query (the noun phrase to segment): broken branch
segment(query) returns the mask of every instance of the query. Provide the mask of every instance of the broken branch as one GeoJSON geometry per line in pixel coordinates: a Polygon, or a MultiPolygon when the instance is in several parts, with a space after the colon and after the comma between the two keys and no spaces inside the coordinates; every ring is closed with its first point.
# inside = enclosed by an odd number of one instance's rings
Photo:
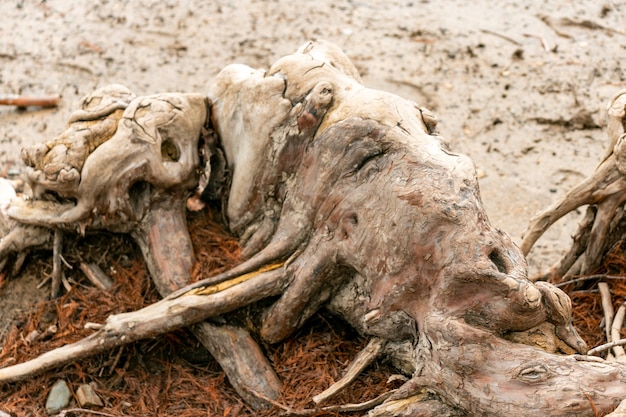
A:
{"type": "Polygon", "coordinates": [[[248,304],[280,293],[284,284],[284,276],[282,270],[275,270],[260,274],[254,279],[229,288],[221,292],[205,296],[199,295],[182,296],[178,298],[163,300],[137,311],[110,316],[99,331],[77,342],[57,348],[30,361],[0,369],[0,383],[14,382],[109,349],[143,339],[166,333],[201,321],[207,318],[228,312],[248,304]]]}
{"type": "Polygon", "coordinates": [[[626,345],[626,339],[620,339],[620,340],[600,345],[592,349],[587,352],[588,355],[594,355],[602,352],[617,346],[622,346],[626,345]]]}

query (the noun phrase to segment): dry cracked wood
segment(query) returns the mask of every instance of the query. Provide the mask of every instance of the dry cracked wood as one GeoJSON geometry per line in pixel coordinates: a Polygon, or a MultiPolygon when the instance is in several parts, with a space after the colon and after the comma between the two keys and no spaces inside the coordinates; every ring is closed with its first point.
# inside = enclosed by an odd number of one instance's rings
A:
{"type": "MultiPolygon", "coordinates": [[[[183,245],[183,260],[173,257],[163,239],[162,230],[188,243],[183,215],[184,199],[198,183],[198,179],[173,181],[167,193],[150,193],[154,186],[144,179],[131,184],[124,175],[114,176],[117,181],[93,181],[90,185],[100,190],[95,197],[79,185],[75,201],[14,203],[6,210],[18,227],[87,226],[111,227],[131,233],[139,243],[157,283],[174,292],[161,301],[140,311],[111,316],[100,330],[87,339],[49,353],[33,361],[0,370],[0,382],[18,379],[69,360],[100,350],[192,324],[271,296],[278,296],[260,317],[260,336],[270,344],[288,337],[324,304],[365,336],[387,341],[384,353],[414,377],[375,411],[373,415],[420,415],[434,411],[446,415],[511,415],[592,416],[597,405],[604,411],[620,403],[626,392],[625,367],[618,364],[598,364],[544,351],[534,346],[553,346],[556,351],[585,352],[586,347],[571,324],[570,298],[552,284],[528,280],[524,256],[508,236],[490,225],[480,199],[474,165],[467,157],[452,152],[437,131],[434,116],[411,101],[363,86],[354,65],[334,44],[312,41],[264,71],[238,65],[227,66],[210,84],[211,122],[219,142],[200,141],[206,155],[217,155],[222,147],[231,186],[221,194],[231,230],[239,236],[247,258],[242,264],[222,274],[176,290],[193,260],[192,249],[183,245]],[[138,193],[131,207],[99,196],[127,195],[129,190],[138,193]],[[167,279],[158,278],[157,270],[167,271],[167,279]],[[541,342],[530,336],[541,333],[541,342]]],[[[158,157],[182,155],[186,141],[176,147],[160,146],[158,157]]],[[[142,112],[147,121],[168,120],[167,111],[142,112]]],[[[195,169],[213,167],[196,147],[195,169]]],[[[81,174],[89,179],[91,156],[86,161],[81,174]]],[[[135,131],[147,153],[153,148],[135,131]]],[[[122,171],[123,160],[106,160],[122,171]]],[[[220,190],[211,180],[205,186],[220,190]]],[[[148,168],[156,162],[148,157],[148,168]]]]}

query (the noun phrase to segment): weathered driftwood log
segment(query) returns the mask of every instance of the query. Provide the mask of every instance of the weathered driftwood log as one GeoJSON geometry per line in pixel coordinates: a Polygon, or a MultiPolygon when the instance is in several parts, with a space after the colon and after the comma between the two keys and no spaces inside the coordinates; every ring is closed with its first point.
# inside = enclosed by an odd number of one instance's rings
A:
{"type": "MultiPolygon", "coordinates": [[[[84,233],[86,229],[106,229],[130,234],[140,247],[153,280],[160,294],[165,296],[189,283],[194,254],[186,223],[185,201],[193,189],[198,186],[202,155],[210,158],[212,137],[208,129],[209,103],[204,95],[174,93],[136,98],[124,86],[112,85],[97,90],[82,100],[81,109],[72,114],[66,130],[51,141],[23,150],[22,156],[27,166],[26,179],[32,193],[31,199],[16,199],[6,208],[12,228],[0,243],[0,255],[49,242],[51,234],[58,238],[62,229],[84,233]]],[[[210,323],[200,323],[194,327],[197,337],[220,362],[233,386],[245,400],[257,409],[268,404],[256,396],[256,392],[276,400],[280,391],[280,382],[253,339],[243,335],[244,329],[222,328],[210,323]],[[222,355],[225,350],[252,360],[235,363],[222,355]]],[[[60,262],[55,262],[54,276],[60,277],[60,262]]],[[[53,283],[53,297],[59,287],[53,283]]]]}
{"type": "Polygon", "coordinates": [[[552,224],[568,213],[582,206],[588,205],[586,214],[574,236],[571,248],[557,263],[535,279],[558,281],[566,276],[592,273],[600,264],[605,253],[624,238],[626,231],[623,206],[626,201],[626,90],[622,90],[614,96],[607,107],[609,145],[603,158],[593,174],[573,188],[567,194],[533,217],[525,233],[521,248],[526,255],[534,244],[552,224]]]}
{"type": "MultiPolygon", "coordinates": [[[[267,72],[235,64],[224,69],[210,84],[211,121],[228,164],[230,188],[222,194],[231,231],[240,236],[248,260],[229,271],[173,292],[161,301],[140,311],[111,316],[101,329],[87,339],[49,353],[33,361],[0,370],[0,381],[15,380],[68,361],[100,350],[192,324],[271,296],[280,296],[261,314],[260,336],[270,343],[285,339],[323,305],[343,317],[363,335],[387,340],[386,354],[413,374],[413,378],[395,395],[372,412],[376,415],[423,415],[426,411],[447,415],[513,415],[590,416],[617,406],[626,394],[626,370],[623,365],[595,364],[543,351],[529,345],[552,345],[556,351],[585,352],[586,347],[572,326],[570,298],[552,284],[528,280],[524,257],[508,236],[490,226],[480,200],[474,166],[468,158],[451,152],[436,129],[436,119],[426,110],[392,94],[365,88],[349,59],[334,45],[319,42],[305,44],[298,52],[278,60],[267,72]],[[540,332],[544,341],[532,338],[540,332]]],[[[158,236],[161,230],[185,236],[183,216],[162,224],[163,217],[181,213],[184,196],[196,183],[179,181],[155,194],[147,181],[97,182],[85,189],[82,178],[77,190],[100,190],[85,200],[80,192],[73,202],[34,202],[12,204],[7,211],[14,221],[29,227],[85,224],[85,218],[103,227],[111,225],[135,235],[151,268],[163,268],[174,278],[193,262],[191,249],[185,249],[183,260],[168,256],[169,246],[158,236]],[[125,188],[139,192],[134,205],[143,209],[140,224],[148,226],[143,231],[124,225],[133,220],[122,203],[97,196],[125,188]]],[[[110,160],[120,171],[132,163],[110,160]]],[[[89,155],[80,175],[88,175],[89,155]]],[[[198,157],[196,167],[212,167],[198,157]]],[[[169,148],[161,146],[162,155],[170,155],[169,148]]],[[[152,121],[148,108],[143,115],[152,121]]],[[[219,190],[210,180],[207,187],[219,190]]],[[[174,156],[183,151],[175,146],[174,156]]]]}

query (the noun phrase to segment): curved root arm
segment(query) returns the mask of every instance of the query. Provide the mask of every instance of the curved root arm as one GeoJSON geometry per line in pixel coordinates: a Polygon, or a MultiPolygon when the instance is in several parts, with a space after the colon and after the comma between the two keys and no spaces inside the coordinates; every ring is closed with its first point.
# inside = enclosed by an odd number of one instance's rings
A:
{"type": "Polygon", "coordinates": [[[563,197],[552,204],[533,218],[524,234],[524,239],[519,247],[526,256],[534,244],[544,233],[549,227],[565,215],[583,205],[598,203],[611,195],[624,189],[625,185],[621,175],[616,167],[614,157],[612,156],[601,164],[590,178],[586,179],[569,192],[563,197]]]}
{"type": "Polygon", "coordinates": [[[285,276],[281,268],[266,273],[262,273],[249,280],[220,292],[209,295],[188,295],[173,299],[163,300],[137,311],[110,316],[102,328],[92,335],[79,341],[56,349],[24,363],[0,369],[0,383],[17,381],[59,366],[70,363],[103,351],[139,340],[152,337],[194,324],[210,317],[226,313],[240,307],[280,293],[283,288],[285,276]]]}
{"type": "Polygon", "coordinates": [[[607,108],[607,112],[609,145],[600,163],[593,174],[570,191],[562,198],[554,203],[534,217],[527,228],[521,247],[524,254],[528,254],[532,246],[547,229],[561,217],[571,211],[585,204],[590,205],[575,235],[570,250],[556,263],[546,271],[533,279],[558,280],[566,276],[590,274],[601,264],[603,255],[617,242],[622,240],[625,226],[623,205],[626,201],[626,137],[625,133],[626,119],[626,90],[621,90],[613,97],[607,108]]]}

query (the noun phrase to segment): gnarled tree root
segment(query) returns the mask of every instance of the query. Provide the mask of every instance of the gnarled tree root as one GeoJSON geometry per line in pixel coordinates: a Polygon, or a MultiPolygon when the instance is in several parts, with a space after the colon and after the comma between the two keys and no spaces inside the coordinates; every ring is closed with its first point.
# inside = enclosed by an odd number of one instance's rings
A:
{"type": "MultiPolygon", "coordinates": [[[[397,401],[428,391],[436,393],[447,405],[457,410],[462,410],[462,415],[499,416],[505,415],[534,417],[553,416],[593,416],[595,412],[606,413],[614,409],[626,395],[626,365],[589,360],[584,355],[566,356],[550,354],[544,351],[524,345],[507,341],[488,332],[469,326],[460,320],[434,315],[426,318],[417,349],[418,369],[413,378],[402,387],[372,415],[381,416],[404,415],[398,409],[397,401]],[[382,413],[388,407],[389,413],[382,413]]],[[[414,407],[413,402],[407,402],[406,407],[414,407]]]]}
{"type": "MultiPolygon", "coordinates": [[[[522,344],[509,342],[488,332],[466,324],[462,320],[430,314],[424,321],[424,330],[420,334],[416,354],[418,368],[412,379],[373,412],[372,416],[401,415],[424,415],[420,408],[431,410],[434,405],[418,395],[428,392],[436,393],[443,403],[436,407],[447,415],[471,415],[494,416],[510,415],[539,416],[592,416],[594,409],[607,413],[616,407],[626,394],[626,365],[592,361],[583,356],[563,356],[551,354],[522,344]]],[[[190,295],[165,299],[138,311],[111,316],[100,330],[81,341],[56,349],[28,362],[0,369],[0,383],[16,381],[75,360],[127,343],[184,327],[268,296],[281,293],[284,275],[282,269],[275,269],[222,291],[209,295],[190,295]]]]}
{"type": "MultiPolygon", "coordinates": [[[[166,198],[162,201],[155,201],[151,210],[131,234],[141,249],[152,279],[161,295],[165,297],[186,285],[190,279],[190,271],[195,258],[185,219],[184,199],[166,198]]],[[[237,392],[249,405],[258,410],[268,407],[269,403],[259,397],[256,393],[260,393],[266,398],[277,399],[281,391],[281,382],[267,359],[256,342],[245,329],[232,326],[222,326],[207,322],[199,322],[191,329],[196,337],[218,362],[226,374],[230,383],[237,392]]]]}
{"type": "Polygon", "coordinates": [[[586,215],[573,238],[573,243],[568,253],[548,270],[534,279],[558,280],[564,277],[579,274],[590,274],[600,265],[603,254],[621,240],[626,232],[623,207],[626,202],[626,136],[625,132],[626,114],[626,89],[617,93],[608,105],[608,132],[610,144],[605,155],[593,174],[571,190],[567,194],[533,217],[524,235],[524,239],[520,246],[524,254],[528,254],[534,244],[552,224],[568,213],[584,205],[589,205],[586,215]]]}

